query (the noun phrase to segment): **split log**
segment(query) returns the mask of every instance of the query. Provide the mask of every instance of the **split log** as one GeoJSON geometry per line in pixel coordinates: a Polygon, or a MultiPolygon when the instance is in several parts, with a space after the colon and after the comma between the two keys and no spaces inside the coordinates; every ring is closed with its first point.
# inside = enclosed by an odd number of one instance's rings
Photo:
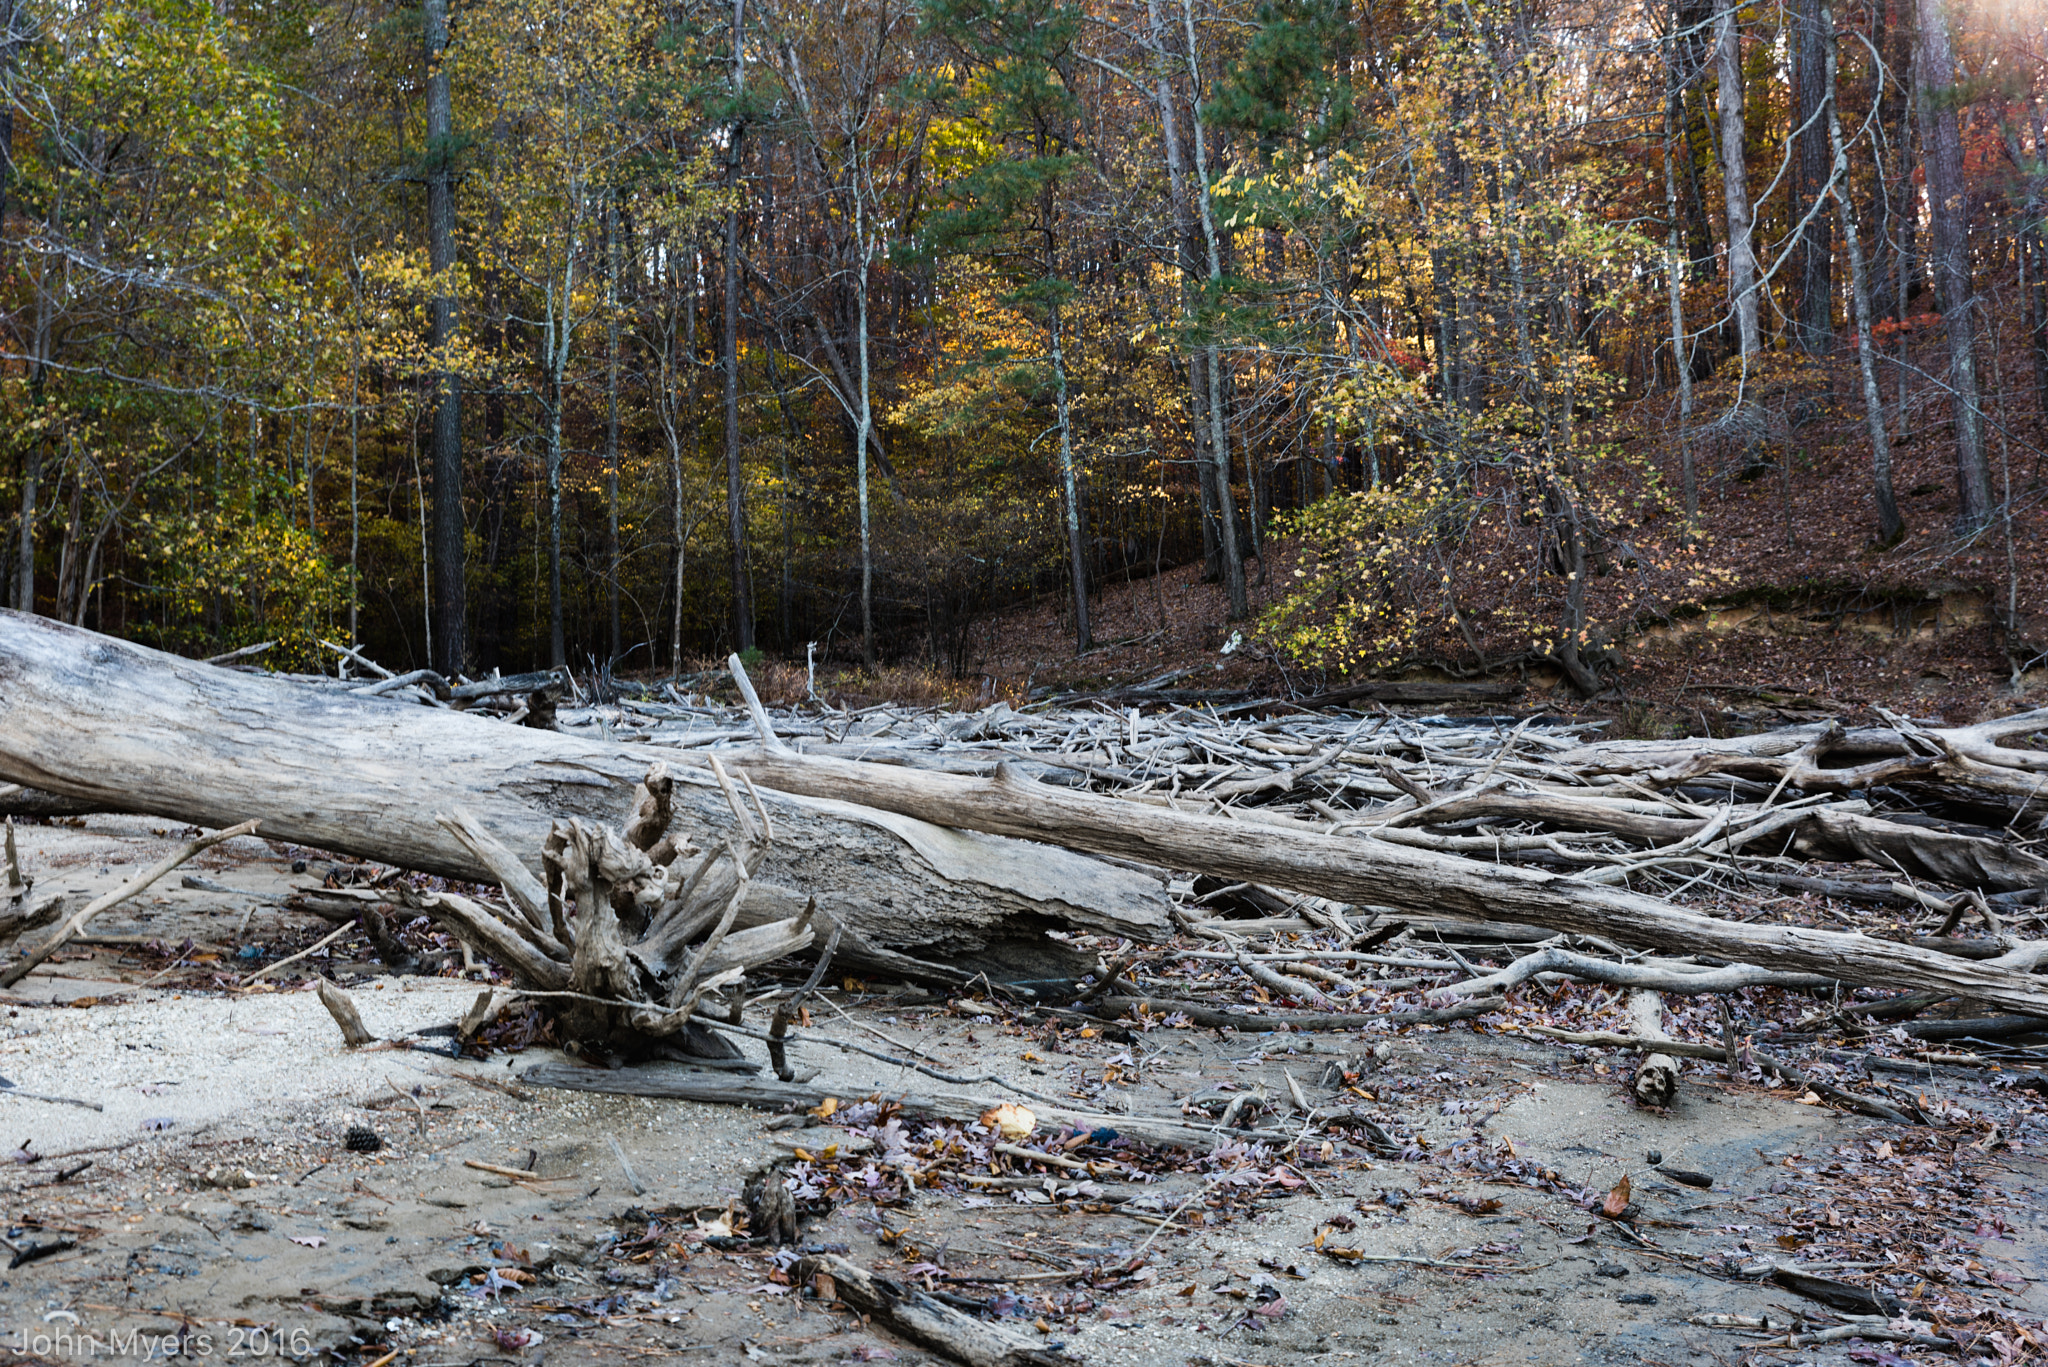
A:
{"type": "Polygon", "coordinates": [[[737,836],[699,850],[684,831],[671,831],[675,784],[665,765],[654,763],[641,783],[623,833],[574,819],[556,823],[543,850],[544,879],[534,881],[519,860],[464,813],[439,819],[500,876],[509,907],[501,909],[447,892],[421,893],[402,886],[399,893],[472,944],[504,962],[527,989],[551,1006],[567,1048],[577,1052],[738,1059],[739,1051],[691,1016],[711,992],[725,999],[715,1014],[737,1025],[748,970],[810,947],[817,900],[808,901],[800,915],[738,931],[733,929],[753,876],[776,837],[758,793],[751,814],[715,757],[711,764],[740,830],[737,836]]]}
{"type": "Polygon", "coordinates": [[[1862,985],[1943,989],[2032,1015],[2048,1010],[2048,982],[2031,975],[2036,956],[2027,944],[1998,959],[1975,963],[1860,934],[1719,920],[1646,895],[1519,866],[1488,864],[1361,837],[1332,836],[1278,817],[1253,822],[1198,815],[1014,780],[1002,773],[987,780],[755,751],[731,762],[770,788],[822,797],[857,795],[866,804],[957,827],[1064,844],[1068,847],[1358,903],[1529,924],[1688,954],[1710,954],[1744,964],[1807,972],[1862,985]]]}
{"type": "MultiPolygon", "coordinates": [[[[200,664],[34,616],[0,612],[0,777],[52,793],[204,826],[222,826],[258,814],[266,836],[468,881],[499,883],[499,875],[435,817],[464,811],[539,878],[541,850],[557,817],[617,828],[630,818],[636,790],[651,761],[676,758],[674,751],[592,741],[429,708],[325,692],[200,664]]],[[[957,830],[859,806],[857,793],[833,801],[764,793],[778,838],[750,885],[734,930],[785,920],[816,895],[820,912],[850,932],[838,953],[854,970],[965,978],[925,959],[969,955],[993,977],[1080,977],[1092,962],[1043,938],[1048,927],[1093,931],[1151,943],[1171,932],[1163,886],[1154,878],[1069,851],[957,830]]],[[[673,797],[677,820],[707,845],[735,833],[734,814],[709,774],[694,770],[677,776],[673,797]]]]}

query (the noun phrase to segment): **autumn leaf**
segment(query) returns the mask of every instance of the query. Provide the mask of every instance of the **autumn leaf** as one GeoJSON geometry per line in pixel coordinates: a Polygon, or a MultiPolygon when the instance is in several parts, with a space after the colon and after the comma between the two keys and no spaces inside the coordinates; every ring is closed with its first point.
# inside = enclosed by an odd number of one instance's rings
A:
{"type": "Polygon", "coordinates": [[[1599,1207],[1599,1213],[1611,1219],[1621,1219],[1628,1208],[1631,1200],[1631,1183],[1628,1175],[1623,1175],[1617,1184],[1606,1196],[1599,1207]]]}

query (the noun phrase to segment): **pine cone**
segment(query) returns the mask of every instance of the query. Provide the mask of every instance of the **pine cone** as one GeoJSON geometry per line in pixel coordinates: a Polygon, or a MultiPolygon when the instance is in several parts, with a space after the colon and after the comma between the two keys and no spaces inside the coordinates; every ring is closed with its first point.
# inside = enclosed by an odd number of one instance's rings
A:
{"type": "Polygon", "coordinates": [[[370,1153],[379,1151],[383,1146],[383,1142],[378,1134],[372,1129],[362,1126],[352,1126],[346,1131],[345,1147],[349,1152],[370,1153]]]}

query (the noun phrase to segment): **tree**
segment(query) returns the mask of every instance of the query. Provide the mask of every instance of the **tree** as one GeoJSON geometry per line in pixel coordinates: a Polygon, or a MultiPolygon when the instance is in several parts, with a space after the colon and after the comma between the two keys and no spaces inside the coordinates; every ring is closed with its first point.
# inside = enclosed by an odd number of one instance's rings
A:
{"type": "Polygon", "coordinates": [[[1796,255],[1798,294],[1794,331],[1799,349],[1811,355],[1826,355],[1833,347],[1834,274],[1831,235],[1832,216],[1826,212],[1825,201],[1830,196],[1834,170],[1828,122],[1831,93],[1827,74],[1834,35],[1826,29],[1825,0],[1798,0],[1792,16],[1793,82],[1793,192],[1791,210],[1797,238],[1796,255]]]}
{"type": "Polygon", "coordinates": [[[422,16],[427,97],[427,145],[425,149],[429,259],[434,276],[430,340],[435,356],[431,450],[434,491],[432,544],[434,631],[431,654],[435,668],[451,677],[467,667],[466,520],[464,516],[460,373],[447,360],[456,340],[455,160],[457,145],[453,124],[451,78],[447,56],[449,36],[448,0],[423,0],[422,16]]]}
{"type": "Polygon", "coordinates": [[[1833,160],[1829,181],[1841,220],[1841,237],[1849,255],[1858,361],[1867,428],[1872,444],[1873,497],[1877,513],[1877,541],[1888,546],[1898,540],[1904,529],[1892,486],[1891,455],[1876,373],[1873,335],[1876,319],[1850,184],[1848,154],[1839,117],[1836,43],[1831,5],[1822,0],[1818,17],[1828,36],[1823,55],[1825,67],[1825,115],[1833,160]]]}
{"type": "Polygon", "coordinates": [[[836,227],[838,275],[852,291],[851,367],[814,304],[803,309],[812,319],[827,366],[821,378],[853,429],[859,554],[862,659],[871,670],[877,664],[873,610],[874,568],[868,456],[882,456],[874,395],[873,279],[910,216],[925,119],[904,116],[897,99],[906,80],[904,42],[912,27],[909,14],[885,0],[858,14],[842,9],[835,22],[798,34],[793,13],[785,19],[778,55],[782,80],[795,105],[803,166],[817,174],[814,192],[828,222],[836,227]],[[824,84],[808,73],[817,69],[798,44],[799,35],[822,45],[824,84]],[[902,170],[892,212],[889,190],[891,174],[902,170]]]}
{"type": "Polygon", "coordinates": [[[981,255],[1008,284],[1003,302],[1035,320],[1043,332],[1045,351],[1037,361],[1052,402],[1053,420],[1047,435],[1055,437],[1078,655],[1090,650],[1089,587],[1068,374],[1068,305],[1076,293],[1063,252],[1062,189],[1084,166],[1075,150],[1078,103],[1066,77],[1082,12],[1069,0],[930,0],[927,22],[971,64],[975,82],[955,85],[942,94],[947,114],[979,127],[986,150],[980,162],[946,182],[950,205],[928,224],[928,240],[938,252],[981,255]]]}
{"type": "Polygon", "coordinates": [[[1956,433],[1957,531],[1966,535],[1990,527],[1994,510],[1975,359],[1977,302],[1973,295],[1969,250],[1970,193],[1965,180],[1955,64],[1947,10],[1942,0],[1920,0],[1918,39],[1915,52],[1920,98],[1918,114],[1926,180],[1930,270],[1949,348],[1948,384],[1956,433]]]}
{"type": "Polygon", "coordinates": [[[736,648],[744,653],[754,647],[754,624],[751,586],[747,563],[746,523],[739,404],[740,231],[740,171],[746,123],[742,105],[745,97],[745,0],[731,0],[731,86],[732,112],[725,133],[725,165],[728,200],[724,229],[722,340],[723,407],[727,488],[727,527],[731,556],[731,584],[736,648]]]}
{"type": "Polygon", "coordinates": [[[1745,158],[1746,127],[1738,0],[1718,0],[1714,23],[1720,129],[1718,149],[1722,167],[1728,241],[1728,295],[1737,326],[1739,353],[1745,362],[1760,351],[1758,284],[1753,215],[1745,158]]]}

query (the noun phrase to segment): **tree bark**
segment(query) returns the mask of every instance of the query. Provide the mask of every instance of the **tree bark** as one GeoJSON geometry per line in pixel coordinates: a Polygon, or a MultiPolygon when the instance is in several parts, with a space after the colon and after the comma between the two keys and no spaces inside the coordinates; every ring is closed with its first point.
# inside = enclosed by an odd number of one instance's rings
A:
{"type": "Polygon", "coordinates": [[[1692,339],[1686,324],[1684,305],[1684,262],[1681,249],[1681,229],[1673,152],[1678,131],[1674,116],[1677,102],[1675,59],[1672,43],[1665,44],[1667,94],[1664,117],[1663,165],[1667,219],[1667,289],[1675,379],[1679,397],[1678,443],[1681,473],[1681,491],[1686,522],[1683,539],[1690,546],[1696,534],[1699,514],[1697,474],[1691,439],[1691,422],[1694,409],[1692,339]]]}
{"type": "Polygon", "coordinates": [[[1827,35],[1825,59],[1828,133],[1834,160],[1834,192],[1841,221],[1841,232],[1850,262],[1859,367],[1867,427],[1872,443],[1873,496],[1878,516],[1877,541],[1884,546],[1896,542],[1904,528],[1892,485],[1891,454],[1876,371],[1872,329],[1876,321],[1848,174],[1848,158],[1839,118],[1836,50],[1831,7],[1822,0],[1821,21],[1827,35]]]}
{"type": "Polygon", "coordinates": [[[1716,49],[1719,85],[1720,149],[1728,230],[1729,297],[1736,315],[1740,356],[1749,357],[1760,351],[1757,287],[1757,268],[1753,239],[1753,215],[1747,178],[1744,147],[1746,130],[1737,0],[1720,0],[1715,19],[1716,49]]]}
{"type": "Polygon", "coordinates": [[[1799,278],[1799,300],[1794,332],[1800,349],[1810,355],[1826,355],[1833,346],[1833,286],[1831,218],[1820,201],[1828,194],[1834,160],[1830,145],[1829,111],[1832,89],[1834,39],[1824,0],[1798,0],[1794,21],[1794,180],[1791,213],[1794,224],[1804,220],[1796,256],[1799,278]]]}
{"type": "Polygon", "coordinates": [[[1975,330],[1968,239],[1970,210],[1958,116],[1954,103],[1956,73],[1947,15],[1938,0],[1923,0],[1916,53],[1921,94],[1918,107],[1927,192],[1930,239],[1929,261],[1949,347],[1949,388],[1956,433],[1958,532],[1969,533],[1984,529],[1991,522],[1993,499],[1974,356],[1975,330]]]}
{"type": "Polygon", "coordinates": [[[822,797],[856,795],[865,804],[960,828],[1056,842],[1074,848],[1354,902],[1447,913],[1477,920],[1510,919],[1566,932],[1601,935],[1638,945],[1714,955],[1759,966],[1821,973],[1850,983],[1947,989],[2024,1013],[2048,1014],[2048,982],[2031,975],[2033,951],[2026,946],[2008,961],[1973,962],[1863,935],[1718,920],[1649,896],[1515,866],[1483,863],[1362,838],[1327,836],[1305,826],[1297,833],[1278,820],[1251,822],[1195,815],[1023,782],[1002,771],[989,780],[785,754],[763,753],[734,759],[734,767],[779,790],[822,797]]]}
{"type": "Polygon", "coordinates": [[[465,553],[461,435],[460,376],[446,358],[455,340],[454,268],[456,264],[451,83],[446,56],[448,41],[448,0],[425,0],[423,16],[427,81],[428,236],[429,258],[436,288],[430,304],[430,338],[435,358],[433,419],[431,429],[433,585],[433,637],[429,653],[435,670],[452,677],[467,665],[465,553]]]}
{"type": "MultiPolygon", "coordinates": [[[[1154,80],[1154,98],[1161,122],[1163,154],[1174,221],[1174,240],[1182,280],[1181,303],[1184,318],[1190,321],[1202,272],[1198,257],[1198,228],[1192,204],[1179,127],[1178,102],[1170,72],[1167,35],[1158,0],[1146,0],[1157,67],[1154,80]]],[[[1215,473],[1217,466],[1209,450],[1209,421],[1206,373],[1201,349],[1183,344],[1183,355],[1187,380],[1191,444],[1196,465],[1205,579],[1225,578],[1215,473]]]]}
{"type": "Polygon", "coordinates": [[[1080,504],[1080,494],[1073,443],[1067,372],[1063,340],[1064,318],[1057,302],[1051,308],[1049,335],[1054,378],[1064,521],[1068,544],[1075,616],[1077,655],[1086,654],[1092,647],[1089,613],[1089,589],[1080,504]]]}
{"type": "MultiPolygon", "coordinates": [[[[200,664],[46,620],[0,612],[0,777],[45,791],[215,828],[259,815],[264,835],[467,881],[498,883],[490,867],[435,819],[464,811],[539,875],[539,855],[555,819],[574,817],[617,827],[631,812],[636,787],[653,761],[678,762],[671,749],[598,743],[441,710],[337,694],[200,664]]],[[[741,911],[742,927],[785,918],[815,893],[821,911],[877,947],[938,956],[979,953],[1062,926],[1155,941],[1170,931],[1166,905],[1157,879],[1066,851],[950,830],[847,804],[764,793],[775,842],[741,911]]],[[[673,786],[677,830],[708,846],[734,831],[734,818],[718,786],[700,771],[684,771],[673,786]]]]}

